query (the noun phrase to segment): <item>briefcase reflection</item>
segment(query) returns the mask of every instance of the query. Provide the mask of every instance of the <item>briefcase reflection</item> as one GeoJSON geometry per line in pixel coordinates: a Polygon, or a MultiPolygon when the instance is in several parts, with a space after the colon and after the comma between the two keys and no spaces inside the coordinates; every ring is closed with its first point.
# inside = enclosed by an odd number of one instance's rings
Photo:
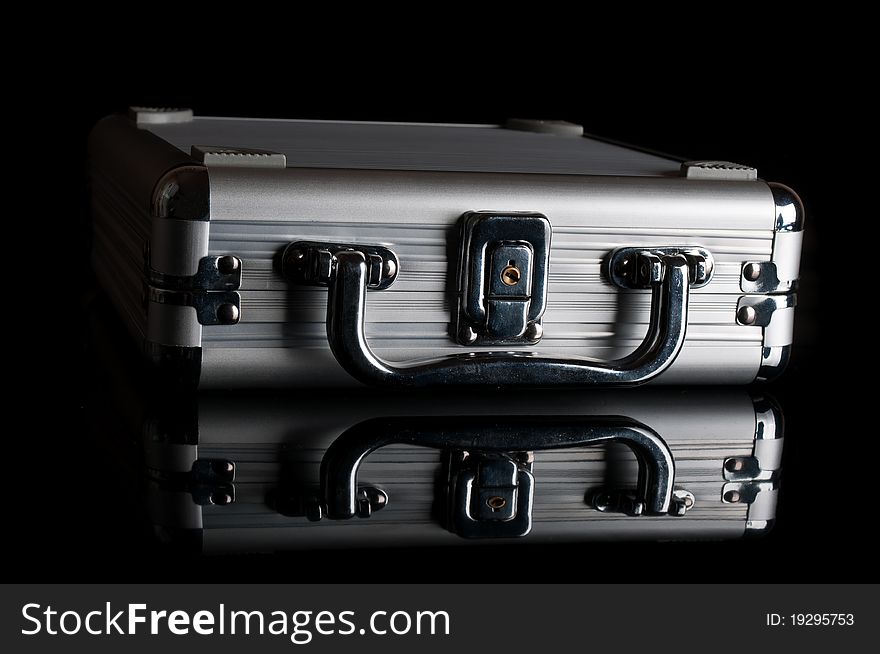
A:
{"type": "Polygon", "coordinates": [[[767,532],[775,518],[783,440],[782,414],[775,401],[740,390],[638,390],[619,392],[417,394],[388,398],[379,393],[307,393],[249,396],[212,394],[155,405],[143,425],[143,451],[149,512],[157,534],[166,541],[206,552],[267,551],[290,549],[465,544],[478,541],[512,542],[735,539],[767,532]]]}

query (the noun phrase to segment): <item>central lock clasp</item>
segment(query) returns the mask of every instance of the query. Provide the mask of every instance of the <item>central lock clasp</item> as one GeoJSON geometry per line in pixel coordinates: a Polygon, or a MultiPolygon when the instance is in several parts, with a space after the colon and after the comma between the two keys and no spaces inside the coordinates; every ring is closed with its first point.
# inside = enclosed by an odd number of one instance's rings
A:
{"type": "Polygon", "coordinates": [[[458,297],[453,324],[458,341],[463,345],[533,344],[539,341],[543,333],[541,319],[545,310],[551,234],[549,219],[539,213],[480,211],[462,215],[458,277],[458,297]]]}
{"type": "Polygon", "coordinates": [[[500,538],[525,536],[531,531],[534,481],[532,470],[533,453],[527,451],[498,453],[475,451],[454,450],[449,452],[447,462],[448,470],[447,529],[465,538],[500,538]]]}

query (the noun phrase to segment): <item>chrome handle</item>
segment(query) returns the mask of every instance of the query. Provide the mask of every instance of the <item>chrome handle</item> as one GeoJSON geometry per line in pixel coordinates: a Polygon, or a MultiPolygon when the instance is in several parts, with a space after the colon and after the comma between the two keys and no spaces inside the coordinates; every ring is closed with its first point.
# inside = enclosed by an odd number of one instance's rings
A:
{"type": "Polygon", "coordinates": [[[447,450],[462,450],[473,454],[526,452],[588,446],[615,441],[628,446],[634,453],[638,462],[637,495],[631,506],[639,507],[633,513],[668,514],[674,499],[674,459],[665,441],[655,432],[646,426],[631,419],[614,416],[473,416],[464,421],[459,417],[402,417],[370,419],[353,426],[336,439],[326,451],[321,464],[321,497],[327,517],[334,519],[347,519],[359,514],[358,487],[358,469],[370,452],[391,444],[403,444],[447,450]]]}
{"type": "MultiPolygon", "coordinates": [[[[537,356],[527,352],[472,352],[395,365],[380,359],[370,348],[365,333],[366,293],[368,286],[377,287],[375,255],[354,249],[340,249],[321,258],[321,272],[304,281],[302,274],[288,274],[298,282],[328,285],[327,331],[330,347],[340,365],[355,378],[367,384],[409,387],[452,385],[543,386],[574,385],[638,385],[656,377],[671,365],[681,350],[686,334],[690,272],[694,266],[681,252],[662,256],[650,251],[636,252],[644,264],[642,272],[636,271],[642,285],[652,288],[649,326],[645,339],[631,354],[613,361],[603,361],[584,357],[558,358],[537,356]]],[[[288,250],[301,245],[293,244],[288,250]]]]}

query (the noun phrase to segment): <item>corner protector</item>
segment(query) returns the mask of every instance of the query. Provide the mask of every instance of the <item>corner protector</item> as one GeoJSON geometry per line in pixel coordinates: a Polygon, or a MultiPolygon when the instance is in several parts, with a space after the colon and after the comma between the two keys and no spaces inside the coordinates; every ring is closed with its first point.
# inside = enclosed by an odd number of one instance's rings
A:
{"type": "Polygon", "coordinates": [[[164,218],[191,221],[208,222],[210,218],[210,188],[208,170],[204,165],[186,164],[173,168],[160,177],[154,188],[151,204],[151,214],[153,218],[164,218]]]}
{"type": "Polygon", "coordinates": [[[152,365],[151,371],[162,389],[171,392],[187,390],[192,390],[198,387],[201,372],[202,360],[202,348],[198,347],[166,345],[145,340],[143,348],[146,355],[152,365]]]}
{"type": "Polygon", "coordinates": [[[781,407],[775,399],[766,395],[757,395],[752,400],[756,416],[755,440],[778,440],[784,437],[785,428],[784,415],[781,407]]]}
{"type": "Polygon", "coordinates": [[[755,378],[756,382],[766,383],[774,381],[780,377],[788,367],[791,355],[792,345],[786,345],[767,347],[762,347],[762,351],[761,362],[755,378]]]}
{"type": "Polygon", "coordinates": [[[772,193],[775,205],[775,212],[774,231],[779,232],[800,232],[804,230],[805,213],[803,204],[799,196],[789,187],[779,183],[769,182],[768,185],[772,193]]]}
{"type": "Polygon", "coordinates": [[[210,185],[207,167],[194,164],[190,161],[172,168],[164,173],[153,187],[151,202],[151,229],[149,259],[145,262],[148,267],[162,274],[180,276],[189,276],[197,274],[200,259],[208,254],[210,223],[210,185]]]}
{"type": "Polygon", "coordinates": [[[198,403],[195,393],[186,393],[174,392],[173,388],[168,393],[162,387],[151,398],[150,410],[142,431],[144,448],[161,448],[179,446],[197,446],[199,441],[198,403]]]}
{"type": "Polygon", "coordinates": [[[747,520],[743,537],[746,539],[760,538],[771,532],[776,523],[776,519],[770,519],[766,520],[747,520]]]}

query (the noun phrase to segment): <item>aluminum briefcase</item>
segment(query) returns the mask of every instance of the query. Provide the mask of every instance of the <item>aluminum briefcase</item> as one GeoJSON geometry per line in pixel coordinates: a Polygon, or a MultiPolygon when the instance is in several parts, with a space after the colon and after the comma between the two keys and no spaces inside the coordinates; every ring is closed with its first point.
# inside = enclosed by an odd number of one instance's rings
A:
{"type": "Polygon", "coordinates": [[[753,168],[724,162],[684,162],[585,136],[579,126],[560,122],[512,120],[506,126],[335,122],[194,117],[190,110],[139,109],[101,121],[90,136],[89,153],[94,215],[94,264],[99,279],[140,344],[168,378],[205,387],[335,386],[360,382],[382,386],[491,385],[573,386],[660,383],[742,384],[779,374],[790,351],[804,217],[800,200],[788,187],[761,181],[753,168]]]}
{"type": "Polygon", "coordinates": [[[520,390],[494,403],[499,415],[487,418],[485,401],[454,392],[440,405],[428,395],[383,400],[368,392],[340,409],[337,403],[313,391],[300,398],[201,396],[196,407],[159,420],[155,412],[143,425],[148,511],[160,538],[210,552],[368,546],[455,545],[491,538],[511,542],[733,539],[765,533],[775,520],[783,439],[781,414],[775,404],[738,389],[685,393],[654,389],[587,396],[570,391],[537,400],[520,390]]]}

